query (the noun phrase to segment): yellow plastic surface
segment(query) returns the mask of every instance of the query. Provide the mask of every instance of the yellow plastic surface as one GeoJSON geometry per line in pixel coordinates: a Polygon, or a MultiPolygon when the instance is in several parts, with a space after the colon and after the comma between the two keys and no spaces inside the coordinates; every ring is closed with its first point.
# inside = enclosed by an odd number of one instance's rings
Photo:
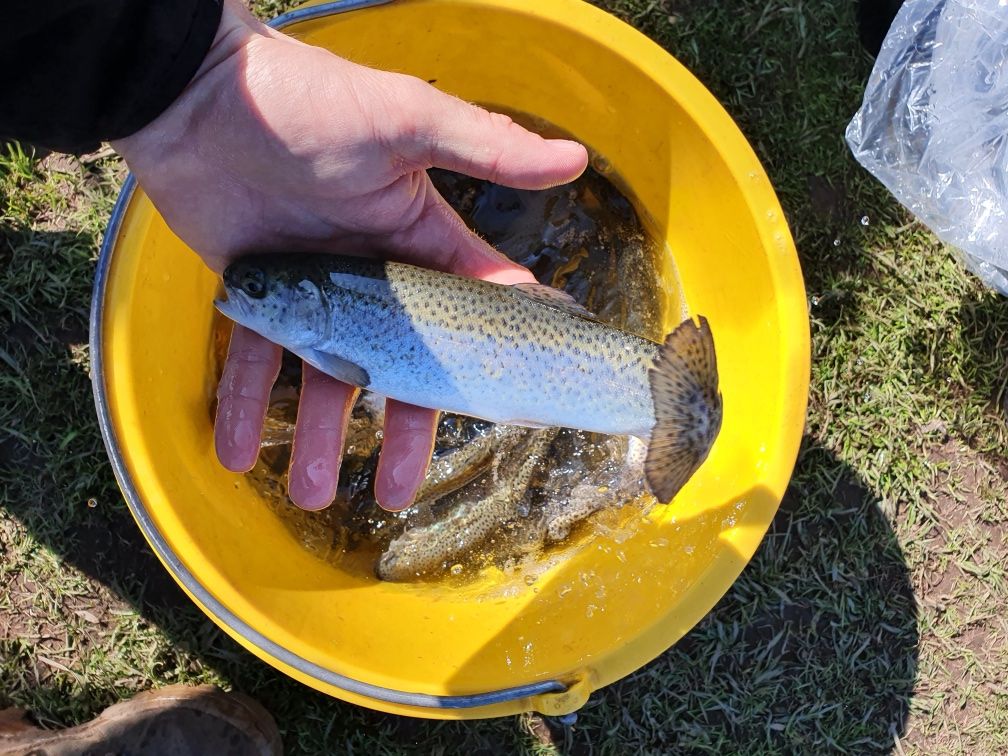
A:
{"type": "Polygon", "coordinates": [[[217,600],[267,638],[326,669],[387,688],[440,695],[476,694],[553,678],[574,684],[569,692],[474,709],[424,709],[386,703],[335,689],[292,669],[238,636],[251,651],[305,683],[344,699],[391,712],[445,718],[487,717],[534,708],[553,715],[578,709],[590,691],[631,673],[673,644],[707,613],[734,581],[759,545],[790,478],[803,427],[808,384],[809,348],[805,295],[793,242],[769,181],[747,142],[717,102],[683,67],[643,35],[598,9],[574,0],[399,0],[387,5],[301,23],[287,32],[361,63],[414,74],[466,99],[542,116],[603,154],[672,249],[690,312],[708,316],[716,342],[724,404],[724,427],[706,463],[672,502],[622,544],[598,536],[532,585],[494,592],[495,573],[462,590],[441,585],[382,583],[358,569],[340,569],[311,556],[267,509],[241,475],[228,473],[215,462],[209,408],[214,386],[210,338],[215,278],[168,229],[141,192],[129,204],[116,243],[106,298],[102,346],[114,429],[128,471],[153,523],[179,559],[217,600]]]}

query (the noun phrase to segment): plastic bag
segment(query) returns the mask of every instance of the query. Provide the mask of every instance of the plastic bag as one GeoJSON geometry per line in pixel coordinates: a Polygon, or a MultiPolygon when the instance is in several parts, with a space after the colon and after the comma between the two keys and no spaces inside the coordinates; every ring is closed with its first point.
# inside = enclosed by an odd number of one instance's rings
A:
{"type": "Polygon", "coordinates": [[[891,26],[868,82],[862,106],[847,128],[846,139],[856,159],[944,241],[961,249],[964,264],[988,284],[1008,297],[1008,0],[907,0],[891,26]]]}

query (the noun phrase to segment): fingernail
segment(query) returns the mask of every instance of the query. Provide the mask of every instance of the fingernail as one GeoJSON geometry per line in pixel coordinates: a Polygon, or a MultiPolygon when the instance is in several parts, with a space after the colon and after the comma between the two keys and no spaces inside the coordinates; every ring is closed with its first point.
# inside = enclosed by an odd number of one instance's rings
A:
{"type": "Polygon", "coordinates": [[[294,458],[289,472],[288,491],[291,500],[299,507],[306,510],[318,510],[329,506],[335,498],[338,479],[338,469],[334,471],[331,467],[331,460],[325,457],[318,457],[305,463],[294,458]]]}
{"type": "Polygon", "coordinates": [[[255,424],[249,420],[239,420],[226,427],[224,432],[215,433],[215,447],[218,458],[225,468],[234,472],[246,472],[254,466],[258,456],[260,439],[257,433],[255,424]]]}
{"type": "Polygon", "coordinates": [[[375,498],[381,507],[389,511],[400,511],[412,505],[424,474],[427,462],[427,458],[411,454],[390,467],[379,460],[379,468],[376,472],[375,489],[375,498]]]}

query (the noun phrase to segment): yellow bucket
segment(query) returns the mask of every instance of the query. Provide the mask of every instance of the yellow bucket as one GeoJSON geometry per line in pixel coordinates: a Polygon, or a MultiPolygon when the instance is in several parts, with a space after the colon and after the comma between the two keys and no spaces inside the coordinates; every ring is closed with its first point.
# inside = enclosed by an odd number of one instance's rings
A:
{"type": "Polygon", "coordinates": [[[597,533],[528,587],[494,592],[501,575],[489,569],[473,586],[383,583],[364,570],[336,567],[306,552],[242,477],[225,471],[215,460],[208,408],[216,386],[211,364],[212,304],[218,281],[170,231],[144,195],[128,181],[112,218],[100,260],[92,312],[92,358],[96,402],[108,451],[131,510],[152,547],[183,588],[217,624],[253,653],[298,680],[341,699],[390,712],[442,718],[477,718],[534,710],[558,716],[579,709],[591,691],[629,674],[671,646],[711,609],[752,557],[777,508],[793,467],[802,432],[808,387],[809,349],[805,294],[793,242],[771,186],[755,155],[727,114],[699,82],[657,45],[610,15],[576,0],[400,0],[375,7],[344,3],[307,6],[277,20],[286,32],[364,64],[413,74],[463,98],[540,116],[603,154],[673,251],[689,312],[708,316],[717,345],[724,403],[724,427],[706,463],[670,505],[654,511],[633,536],[619,544],[597,533]]]}

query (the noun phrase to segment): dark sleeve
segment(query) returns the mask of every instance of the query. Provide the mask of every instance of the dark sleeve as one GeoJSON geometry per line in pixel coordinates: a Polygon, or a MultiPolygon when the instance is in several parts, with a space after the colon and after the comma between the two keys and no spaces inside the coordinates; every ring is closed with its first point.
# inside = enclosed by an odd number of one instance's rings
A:
{"type": "Polygon", "coordinates": [[[200,66],[214,38],[222,14],[221,0],[5,0],[0,6],[0,135],[54,150],[77,153],[93,150],[99,142],[129,136],[153,120],[177,98],[200,66]]]}

